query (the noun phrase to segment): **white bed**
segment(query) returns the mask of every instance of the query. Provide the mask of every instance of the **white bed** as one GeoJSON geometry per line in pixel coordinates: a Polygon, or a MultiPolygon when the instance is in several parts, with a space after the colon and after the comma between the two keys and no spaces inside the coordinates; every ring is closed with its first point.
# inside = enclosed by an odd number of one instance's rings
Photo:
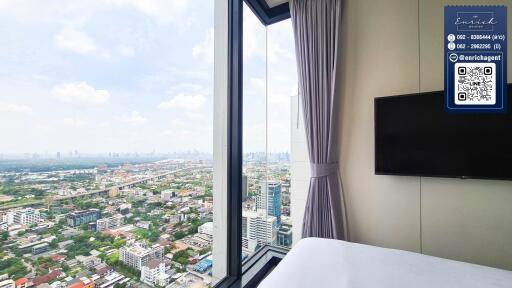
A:
{"type": "Polygon", "coordinates": [[[307,238],[302,240],[289,252],[275,269],[260,283],[259,288],[282,288],[287,287],[300,288],[304,287],[311,288],[331,287],[350,288],[483,288],[489,287],[512,288],[512,272],[483,266],[439,258],[406,251],[382,248],[336,240],[313,238],[307,238]]]}

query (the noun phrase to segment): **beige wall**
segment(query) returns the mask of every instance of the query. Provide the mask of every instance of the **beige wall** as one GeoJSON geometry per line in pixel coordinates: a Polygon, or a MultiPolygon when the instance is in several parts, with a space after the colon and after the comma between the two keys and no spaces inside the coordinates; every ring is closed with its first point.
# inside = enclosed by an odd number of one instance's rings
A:
{"type": "MultiPolygon", "coordinates": [[[[502,181],[448,179],[374,175],[373,101],[374,97],[443,89],[443,8],[446,3],[441,0],[346,0],[342,31],[340,87],[342,116],[341,123],[342,142],[340,146],[341,157],[340,161],[348,210],[350,237],[352,241],[419,252],[437,256],[503,268],[512,269],[512,182],[502,181]]],[[[512,7],[509,6],[509,36],[512,29],[512,7]]],[[[509,1],[485,1],[486,5],[491,2],[510,3],[509,1]]],[[[508,54],[512,54],[510,42],[508,54]]],[[[468,5],[472,1],[463,1],[468,5]]]]}

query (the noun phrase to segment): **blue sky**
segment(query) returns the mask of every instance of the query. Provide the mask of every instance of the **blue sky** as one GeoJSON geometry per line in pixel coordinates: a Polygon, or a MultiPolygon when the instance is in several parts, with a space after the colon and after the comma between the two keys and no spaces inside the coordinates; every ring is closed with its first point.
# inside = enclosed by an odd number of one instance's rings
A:
{"type": "MultiPolygon", "coordinates": [[[[83,153],[131,152],[177,152],[195,150],[211,153],[213,132],[213,0],[116,0],[94,1],[0,1],[0,129],[3,139],[0,143],[0,153],[52,153],[78,150],[83,153]]],[[[269,54],[265,55],[265,29],[247,9],[244,25],[245,65],[244,83],[245,87],[244,149],[248,152],[263,151],[265,140],[265,59],[269,59],[268,133],[269,151],[289,151],[289,97],[296,91],[295,61],[289,20],[269,28],[269,54]]]]}

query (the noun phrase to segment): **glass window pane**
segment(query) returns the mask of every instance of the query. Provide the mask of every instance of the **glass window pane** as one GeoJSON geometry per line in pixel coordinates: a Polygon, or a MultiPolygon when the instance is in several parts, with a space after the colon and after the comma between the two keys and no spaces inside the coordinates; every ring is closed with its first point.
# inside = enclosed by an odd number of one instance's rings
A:
{"type": "Polygon", "coordinates": [[[263,202],[260,196],[267,178],[267,117],[266,76],[266,28],[244,3],[243,14],[243,98],[243,150],[244,154],[243,165],[243,183],[242,239],[243,259],[247,258],[264,245],[275,242],[275,235],[272,222],[267,220],[266,210],[262,207],[263,202]]]}
{"type": "Polygon", "coordinates": [[[292,127],[292,108],[298,113],[299,105],[292,105],[292,97],[297,97],[297,76],[292,25],[289,19],[267,27],[268,40],[267,47],[268,55],[267,59],[268,71],[267,115],[268,121],[267,131],[268,143],[267,151],[268,159],[267,175],[268,183],[268,198],[273,197],[272,201],[268,201],[269,215],[277,217],[277,238],[275,244],[279,246],[291,247],[292,241],[291,194],[291,148],[292,142],[291,131],[297,127],[292,127]]]}
{"type": "Polygon", "coordinates": [[[50,281],[73,282],[119,283],[139,287],[144,283],[157,286],[184,287],[210,287],[226,275],[226,216],[215,214],[225,206],[225,154],[227,88],[224,74],[214,77],[214,65],[219,64],[222,71],[227,71],[227,53],[214,53],[214,40],[219,39],[220,51],[227,51],[227,14],[227,1],[33,1],[2,1],[0,12],[0,130],[3,134],[0,149],[0,274],[8,273],[12,280],[25,278],[37,284],[50,281]],[[215,13],[220,17],[214,26],[215,13]]]}
{"type": "Polygon", "coordinates": [[[244,258],[251,255],[265,245],[291,247],[292,243],[291,190],[291,149],[292,109],[298,109],[297,102],[292,106],[293,97],[297,98],[297,78],[292,27],[290,19],[265,27],[248,7],[244,5],[244,70],[243,74],[244,84],[244,135],[243,190],[242,241],[244,258]]]}

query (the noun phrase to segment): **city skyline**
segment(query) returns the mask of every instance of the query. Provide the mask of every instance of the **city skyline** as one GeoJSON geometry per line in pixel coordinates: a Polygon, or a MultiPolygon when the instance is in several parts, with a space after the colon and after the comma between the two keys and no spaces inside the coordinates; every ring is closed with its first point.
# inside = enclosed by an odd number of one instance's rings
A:
{"type": "MultiPolygon", "coordinates": [[[[159,152],[155,150],[148,152],[112,152],[86,153],[82,153],[77,150],[72,151],[42,152],[5,153],[0,153],[0,160],[5,159],[26,159],[30,158],[35,159],[53,159],[57,160],[61,159],[80,158],[112,158],[135,157],[172,157],[177,157],[181,156],[185,157],[196,156],[202,156],[208,159],[212,159],[214,153],[203,152],[195,150],[191,150],[178,152],[159,152]]],[[[262,151],[255,151],[243,153],[244,158],[256,158],[260,159],[266,157],[279,157],[285,155],[289,158],[290,151],[284,151],[268,152],[262,151]]],[[[248,162],[248,159],[243,160],[248,162]]]]}

